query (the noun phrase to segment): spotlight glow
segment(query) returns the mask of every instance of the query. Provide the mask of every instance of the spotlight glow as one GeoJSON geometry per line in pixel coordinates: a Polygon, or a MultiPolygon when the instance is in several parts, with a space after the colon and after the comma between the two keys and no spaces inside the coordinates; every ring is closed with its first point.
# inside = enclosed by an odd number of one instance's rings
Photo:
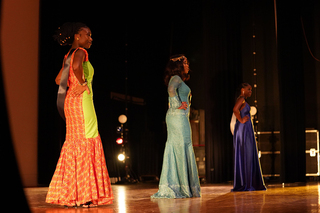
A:
{"type": "Polygon", "coordinates": [[[118,126],[117,128],[117,132],[120,133],[124,130],[123,129],[122,126],[118,126]]]}
{"type": "Polygon", "coordinates": [[[125,157],[125,155],[123,154],[119,154],[118,157],[119,162],[120,161],[124,161],[125,157]]]}
{"type": "Polygon", "coordinates": [[[126,115],[120,115],[118,119],[118,121],[122,124],[126,123],[127,122],[127,118],[126,115]]]}
{"type": "Polygon", "coordinates": [[[256,115],[257,111],[257,108],[254,106],[249,107],[251,108],[250,115],[251,113],[251,117],[252,116],[256,115]]]}
{"type": "Polygon", "coordinates": [[[117,144],[122,144],[123,143],[123,139],[122,138],[118,138],[116,141],[117,144]]]}

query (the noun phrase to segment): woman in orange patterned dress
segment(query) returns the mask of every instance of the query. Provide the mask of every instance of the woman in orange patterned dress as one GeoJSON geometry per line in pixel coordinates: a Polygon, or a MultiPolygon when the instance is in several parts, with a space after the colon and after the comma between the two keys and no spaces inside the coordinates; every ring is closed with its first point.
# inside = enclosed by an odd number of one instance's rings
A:
{"type": "MultiPolygon", "coordinates": [[[[93,103],[92,94],[92,88],[93,68],[88,59],[88,54],[85,49],[90,48],[92,43],[91,30],[85,25],[81,23],[66,23],[58,29],[54,38],[58,41],[60,45],[72,45],[70,50],[65,57],[64,66],[65,68],[67,58],[69,58],[69,73],[66,78],[69,89],[67,90],[64,102],[64,112],[66,120],[66,139],[62,148],[59,160],[50,185],[46,199],[47,203],[58,204],[68,206],[96,207],[98,205],[104,205],[113,203],[113,194],[108,173],[102,144],[97,126],[97,120],[93,103]]],[[[62,83],[63,79],[61,79],[63,69],[62,68],[56,79],[56,83],[60,86],[60,78],[62,83]]]]}

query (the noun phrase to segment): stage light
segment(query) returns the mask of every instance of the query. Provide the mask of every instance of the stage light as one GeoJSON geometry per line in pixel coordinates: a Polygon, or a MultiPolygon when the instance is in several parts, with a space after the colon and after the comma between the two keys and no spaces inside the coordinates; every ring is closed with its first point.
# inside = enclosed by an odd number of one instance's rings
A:
{"type": "Polygon", "coordinates": [[[118,157],[119,162],[120,161],[124,161],[125,157],[125,155],[123,154],[119,154],[118,157]]]}
{"type": "Polygon", "coordinates": [[[118,138],[116,141],[117,144],[123,144],[123,139],[122,138],[118,138]]]}
{"type": "Polygon", "coordinates": [[[312,148],[310,150],[310,157],[316,157],[316,149],[312,148]]]}
{"type": "Polygon", "coordinates": [[[121,115],[118,117],[118,121],[122,124],[126,123],[127,122],[127,118],[126,115],[121,115]]]}
{"type": "Polygon", "coordinates": [[[117,129],[117,133],[122,133],[123,131],[123,127],[122,126],[118,126],[117,129]]]}
{"type": "Polygon", "coordinates": [[[252,116],[256,115],[257,111],[257,108],[254,106],[249,107],[251,108],[250,112],[251,116],[252,116]]]}

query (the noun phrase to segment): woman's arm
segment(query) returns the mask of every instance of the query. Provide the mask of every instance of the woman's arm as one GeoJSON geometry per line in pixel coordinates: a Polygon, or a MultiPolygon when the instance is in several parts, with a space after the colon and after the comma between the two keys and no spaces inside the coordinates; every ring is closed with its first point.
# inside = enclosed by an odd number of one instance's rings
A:
{"type": "Polygon", "coordinates": [[[243,97],[239,97],[241,98],[238,98],[235,105],[233,109],[233,111],[236,117],[239,121],[239,122],[244,123],[245,123],[249,120],[249,116],[246,116],[242,118],[240,114],[241,109],[242,111],[243,105],[245,102],[244,98],[243,97]]]}
{"type": "Polygon", "coordinates": [[[55,81],[57,85],[60,85],[60,82],[62,74],[64,67],[65,60],[63,60],[62,67],[57,76],[56,77],[55,81]]]}
{"type": "Polygon", "coordinates": [[[74,54],[72,69],[73,67],[73,71],[79,82],[81,84],[85,83],[85,79],[84,77],[82,64],[84,60],[85,56],[85,55],[84,51],[80,50],[77,50],[74,54]]]}
{"type": "Polygon", "coordinates": [[[186,110],[188,106],[187,102],[181,102],[178,98],[177,89],[181,83],[182,81],[180,77],[176,76],[174,76],[170,81],[169,86],[168,84],[168,89],[169,97],[172,98],[177,97],[174,99],[177,99],[179,103],[180,107],[177,108],[179,109],[184,109],[186,110]]]}
{"type": "Polygon", "coordinates": [[[79,50],[74,53],[73,64],[72,66],[73,70],[73,71],[78,81],[78,85],[73,89],[73,92],[74,96],[77,96],[83,93],[86,90],[90,95],[90,91],[86,83],[84,76],[82,64],[84,60],[85,56],[85,55],[84,51],[80,50],[79,50]]]}
{"type": "Polygon", "coordinates": [[[62,67],[55,80],[56,84],[59,85],[60,85],[61,75],[62,75],[63,67],[62,67]]]}

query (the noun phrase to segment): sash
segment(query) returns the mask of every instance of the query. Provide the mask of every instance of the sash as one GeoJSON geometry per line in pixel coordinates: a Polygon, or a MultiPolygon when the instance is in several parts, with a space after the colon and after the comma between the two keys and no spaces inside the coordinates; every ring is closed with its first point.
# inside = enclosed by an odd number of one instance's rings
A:
{"type": "Polygon", "coordinates": [[[64,106],[67,89],[67,86],[69,74],[70,64],[72,54],[71,50],[64,64],[64,65],[60,81],[60,83],[57,96],[57,105],[58,111],[63,120],[66,121],[65,115],[64,112],[64,106]]]}
{"type": "Polygon", "coordinates": [[[230,129],[233,136],[234,134],[234,130],[236,122],[236,117],[234,113],[233,112],[230,123],[230,129]]]}

